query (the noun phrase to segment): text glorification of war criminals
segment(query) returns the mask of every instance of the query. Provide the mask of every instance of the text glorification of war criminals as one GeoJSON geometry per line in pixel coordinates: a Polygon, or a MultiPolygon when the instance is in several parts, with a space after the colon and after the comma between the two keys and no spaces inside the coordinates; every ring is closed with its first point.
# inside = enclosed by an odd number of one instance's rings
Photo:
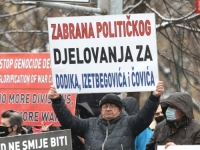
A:
{"type": "MultiPolygon", "coordinates": [[[[51,100],[49,99],[47,94],[49,89],[52,84],[51,64],[50,57],[50,53],[1,53],[0,56],[0,112],[13,109],[18,111],[22,114],[23,118],[23,125],[41,125],[41,121],[43,121],[45,125],[53,123],[54,127],[55,125],[59,126],[60,125],[55,115],[51,106],[51,100]]],[[[75,113],[76,98],[76,94],[65,93],[63,95],[65,99],[66,104],[73,114],[75,113]]]]}
{"type": "Polygon", "coordinates": [[[150,14],[116,15],[77,17],[72,17],[48,18],[48,24],[50,48],[52,76],[53,82],[57,89],[61,93],[67,92],[74,93],[86,93],[109,92],[147,91],[154,90],[158,79],[158,65],[156,40],[155,19],[155,15],[150,13],[150,14]]]}

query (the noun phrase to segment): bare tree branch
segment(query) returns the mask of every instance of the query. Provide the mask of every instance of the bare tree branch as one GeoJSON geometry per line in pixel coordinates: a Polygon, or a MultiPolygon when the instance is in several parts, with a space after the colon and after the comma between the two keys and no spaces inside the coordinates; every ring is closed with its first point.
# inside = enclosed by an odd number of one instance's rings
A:
{"type": "Polygon", "coordinates": [[[23,10],[10,14],[2,15],[0,15],[0,18],[12,17],[13,16],[24,13],[30,10],[37,8],[37,6],[33,6],[28,8],[27,8],[23,10]]]}

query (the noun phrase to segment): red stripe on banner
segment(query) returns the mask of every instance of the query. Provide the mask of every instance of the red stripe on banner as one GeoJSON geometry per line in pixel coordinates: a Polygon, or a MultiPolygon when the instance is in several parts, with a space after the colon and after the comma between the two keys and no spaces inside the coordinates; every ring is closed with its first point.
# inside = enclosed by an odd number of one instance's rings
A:
{"type": "Polygon", "coordinates": [[[195,3],[196,9],[196,13],[200,13],[200,0],[196,0],[195,3]]]}

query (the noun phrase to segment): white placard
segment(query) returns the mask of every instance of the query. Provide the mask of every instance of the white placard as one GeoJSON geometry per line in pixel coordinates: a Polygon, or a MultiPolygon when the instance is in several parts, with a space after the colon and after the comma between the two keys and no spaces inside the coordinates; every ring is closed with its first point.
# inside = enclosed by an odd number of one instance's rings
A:
{"type": "Polygon", "coordinates": [[[156,39],[155,16],[152,12],[148,14],[140,14],[118,15],[95,16],[73,17],[68,17],[48,18],[48,23],[49,37],[52,72],[53,83],[56,87],[59,93],[92,93],[113,92],[150,91],[155,90],[155,87],[158,81],[158,69],[157,46],[156,39]]]}
{"type": "Polygon", "coordinates": [[[194,150],[200,150],[200,145],[174,145],[170,146],[166,149],[165,148],[165,146],[157,146],[157,150],[194,150]]]}

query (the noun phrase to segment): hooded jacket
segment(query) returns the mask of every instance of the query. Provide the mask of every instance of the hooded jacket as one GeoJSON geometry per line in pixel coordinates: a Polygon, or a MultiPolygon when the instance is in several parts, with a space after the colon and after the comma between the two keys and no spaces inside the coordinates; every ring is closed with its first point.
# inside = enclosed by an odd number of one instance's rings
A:
{"type": "Polygon", "coordinates": [[[85,150],[133,150],[133,142],[136,136],[146,128],[148,127],[151,122],[155,112],[159,103],[159,98],[155,97],[156,96],[151,95],[143,107],[138,113],[138,114],[133,116],[129,116],[123,111],[119,116],[112,120],[108,121],[104,120],[101,116],[101,114],[99,118],[95,117],[86,119],[82,119],[77,117],[74,117],[66,106],[62,97],[60,97],[56,100],[52,100],[52,106],[57,117],[62,127],[66,128],[71,129],[73,133],[85,139],[85,150]]]}
{"type": "Polygon", "coordinates": [[[200,144],[200,125],[198,121],[194,119],[193,110],[192,99],[190,95],[185,93],[176,92],[170,96],[165,100],[161,103],[162,110],[164,115],[169,105],[174,106],[184,112],[185,116],[181,118],[174,121],[165,120],[158,124],[157,125],[153,135],[150,141],[146,146],[146,150],[156,150],[158,145],[164,145],[169,142],[173,142],[177,145],[195,145],[200,144]]]}
{"type": "Polygon", "coordinates": [[[139,109],[139,107],[138,100],[137,100],[133,97],[126,97],[122,99],[122,105],[124,109],[127,113],[129,115],[134,115],[138,113],[139,109]]]}

